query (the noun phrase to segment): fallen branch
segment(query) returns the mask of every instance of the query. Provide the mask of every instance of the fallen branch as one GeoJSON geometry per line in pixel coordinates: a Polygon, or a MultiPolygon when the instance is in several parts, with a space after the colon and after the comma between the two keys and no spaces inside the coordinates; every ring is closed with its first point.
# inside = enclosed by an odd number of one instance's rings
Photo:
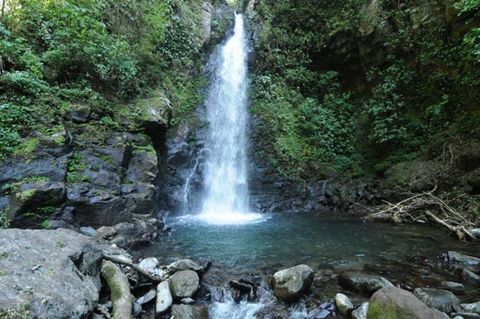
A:
{"type": "Polygon", "coordinates": [[[396,203],[392,203],[384,201],[385,204],[377,207],[377,212],[368,215],[363,219],[372,220],[389,220],[398,224],[406,221],[415,222],[429,220],[446,228],[457,235],[458,238],[462,240],[466,238],[473,240],[478,239],[467,229],[476,225],[470,221],[466,217],[451,206],[452,201],[447,201],[435,195],[436,187],[428,192],[416,194],[409,197],[396,203]],[[432,213],[432,210],[436,210],[438,213],[432,213]]]}
{"type": "Polygon", "coordinates": [[[133,318],[132,313],[133,301],[133,297],[130,291],[128,280],[117,265],[110,261],[104,261],[102,265],[101,274],[107,283],[109,287],[111,292],[111,296],[113,313],[112,319],[129,319],[133,318]]]}

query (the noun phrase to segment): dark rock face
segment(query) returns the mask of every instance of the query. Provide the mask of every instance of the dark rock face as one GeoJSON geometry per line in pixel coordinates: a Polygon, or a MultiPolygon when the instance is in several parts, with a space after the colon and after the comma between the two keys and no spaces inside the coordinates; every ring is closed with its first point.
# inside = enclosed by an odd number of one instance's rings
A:
{"type": "Polygon", "coordinates": [[[0,267],[1,271],[0,280],[0,317],[21,318],[85,318],[90,314],[98,301],[100,285],[99,273],[102,256],[102,250],[108,248],[93,241],[88,237],[69,230],[29,230],[9,229],[0,231],[0,267]]]}

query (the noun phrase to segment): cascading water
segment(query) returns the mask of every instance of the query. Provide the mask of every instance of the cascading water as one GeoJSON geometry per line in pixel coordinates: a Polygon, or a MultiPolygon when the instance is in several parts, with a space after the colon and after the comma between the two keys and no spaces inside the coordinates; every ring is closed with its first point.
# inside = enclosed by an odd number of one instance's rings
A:
{"type": "Polygon", "coordinates": [[[247,59],[248,41],[245,33],[243,17],[241,14],[235,14],[235,25],[233,35],[212,55],[213,76],[206,102],[206,110],[208,126],[207,152],[204,175],[205,191],[200,218],[210,223],[223,224],[243,223],[258,219],[261,215],[249,213],[248,206],[247,161],[247,144],[246,131],[248,123],[247,96],[248,83],[247,72],[247,59]]]}

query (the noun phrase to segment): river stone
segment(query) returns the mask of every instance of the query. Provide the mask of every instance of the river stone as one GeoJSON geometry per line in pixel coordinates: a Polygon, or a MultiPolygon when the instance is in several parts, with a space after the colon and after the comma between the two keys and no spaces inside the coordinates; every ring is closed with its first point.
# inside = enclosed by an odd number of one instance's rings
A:
{"type": "Polygon", "coordinates": [[[206,307],[198,305],[189,305],[180,304],[176,305],[173,305],[172,310],[172,314],[171,319],[208,319],[208,311],[206,307]]]}
{"type": "Polygon", "coordinates": [[[137,303],[141,305],[145,304],[151,301],[156,298],[157,293],[155,289],[151,289],[151,290],[147,292],[147,293],[136,300],[136,304],[137,303]]]}
{"type": "Polygon", "coordinates": [[[479,301],[475,303],[465,304],[461,304],[462,309],[468,312],[473,312],[479,314],[480,314],[480,301],[479,301]]]}
{"type": "Polygon", "coordinates": [[[465,268],[461,270],[461,277],[464,282],[471,285],[478,287],[480,287],[480,276],[468,269],[465,268]]]}
{"type": "Polygon", "coordinates": [[[382,319],[388,317],[388,318],[403,319],[448,319],[448,316],[436,309],[430,308],[408,291],[394,287],[387,288],[383,288],[373,294],[370,300],[368,312],[368,319],[382,319]]]}
{"type": "Polygon", "coordinates": [[[174,272],[184,270],[192,270],[196,272],[200,272],[203,271],[203,268],[191,260],[187,259],[182,259],[177,261],[170,264],[167,268],[168,268],[170,272],[174,272]]]}
{"type": "Polygon", "coordinates": [[[340,293],[337,293],[334,298],[336,306],[340,314],[346,316],[354,307],[352,303],[349,298],[345,295],[340,293]]]}
{"type": "Polygon", "coordinates": [[[445,313],[449,313],[460,310],[460,303],[458,299],[454,294],[449,291],[441,289],[425,288],[416,288],[414,291],[414,295],[417,297],[428,306],[435,308],[445,313]]]}
{"type": "Polygon", "coordinates": [[[480,258],[475,257],[461,254],[457,252],[453,251],[448,251],[448,257],[450,262],[452,262],[462,264],[468,266],[472,266],[479,265],[480,263],[480,258]]]}
{"type": "Polygon", "coordinates": [[[89,237],[67,229],[49,230],[31,230],[8,229],[0,231],[0,318],[36,318],[40,319],[61,318],[86,318],[93,310],[98,301],[100,284],[99,274],[102,257],[102,251],[109,248],[95,242],[89,237]]]}
{"type": "Polygon", "coordinates": [[[162,281],[157,287],[156,313],[161,314],[165,312],[172,306],[173,302],[173,298],[171,293],[170,290],[168,281],[162,281]]]}
{"type": "Polygon", "coordinates": [[[381,276],[361,273],[362,272],[343,272],[338,278],[339,283],[342,288],[368,294],[372,294],[378,290],[384,288],[393,287],[393,284],[385,278],[381,276]]]}
{"type": "Polygon", "coordinates": [[[143,259],[139,264],[138,267],[150,274],[154,276],[160,276],[164,273],[163,272],[160,268],[160,267],[158,259],[151,257],[143,259]]]}
{"type": "Polygon", "coordinates": [[[198,274],[194,271],[190,270],[185,270],[177,272],[168,279],[169,283],[172,294],[175,298],[185,298],[192,297],[197,291],[199,287],[199,278],[198,274]]]}
{"type": "Polygon", "coordinates": [[[272,284],[273,291],[275,296],[280,299],[286,301],[293,301],[299,298],[303,292],[309,288],[313,282],[314,274],[313,270],[309,266],[305,265],[299,265],[294,267],[278,271],[273,275],[272,284]]]}
{"type": "Polygon", "coordinates": [[[367,319],[367,315],[369,306],[369,302],[364,302],[356,309],[352,311],[352,318],[355,319],[367,319]]]}
{"type": "Polygon", "coordinates": [[[449,281],[443,281],[441,284],[442,288],[444,288],[444,289],[460,295],[465,293],[465,288],[463,284],[461,283],[449,281]]]}

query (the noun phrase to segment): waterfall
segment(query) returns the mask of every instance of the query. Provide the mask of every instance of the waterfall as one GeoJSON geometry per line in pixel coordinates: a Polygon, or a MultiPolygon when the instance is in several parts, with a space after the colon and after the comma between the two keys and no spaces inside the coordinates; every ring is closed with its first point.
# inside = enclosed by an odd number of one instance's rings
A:
{"type": "Polygon", "coordinates": [[[248,114],[247,91],[248,87],[247,64],[248,41],[245,33],[243,16],[235,13],[235,25],[233,35],[212,55],[210,63],[213,69],[211,82],[205,103],[208,132],[206,143],[207,153],[204,174],[204,190],[203,202],[200,217],[208,222],[222,224],[245,222],[257,219],[259,214],[249,214],[247,175],[247,136],[248,114]]]}

